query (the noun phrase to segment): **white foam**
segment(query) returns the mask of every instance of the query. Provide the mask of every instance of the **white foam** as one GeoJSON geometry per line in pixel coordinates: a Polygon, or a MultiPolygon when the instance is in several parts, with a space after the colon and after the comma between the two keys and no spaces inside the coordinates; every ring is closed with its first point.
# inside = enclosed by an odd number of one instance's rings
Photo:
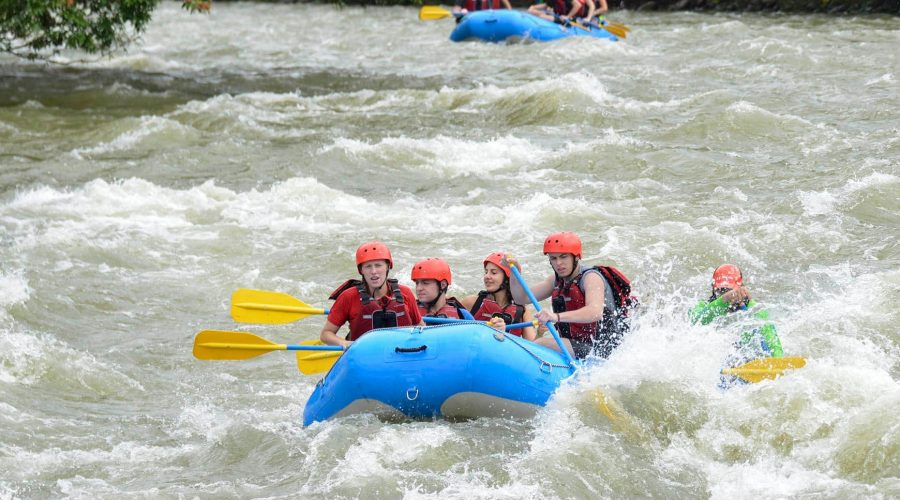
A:
{"type": "Polygon", "coordinates": [[[752,103],[745,101],[738,101],[728,106],[727,110],[732,113],[747,115],[759,115],[773,120],[795,122],[810,127],[816,126],[811,122],[799,116],[788,114],[781,114],[772,112],[752,103]]]}
{"type": "Polygon", "coordinates": [[[172,447],[149,445],[137,442],[126,441],[118,443],[109,448],[77,449],[65,449],[54,446],[37,451],[30,450],[15,446],[10,447],[17,458],[18,468],[9,472],[22,479],[49,474],[55,474],[73,467],[78,468],[93,466],[110,467],[118,470],[124,466],[135,467],[144,467],[164,461],[177,459],[194,450],[195,446],[191,444],[182,444],[172,447]]]}
{"type": "MultiPolygon", "coordinates": [[[[556,78],[531,81],[520,85],[502,86],[491,84],[483,84],[473,89],[442,89],[440,95],[471,99],[471,103],[466,108],[489,106],[508,101],[513,102],[525,101],[531,97],[562,94],[574,94],[588,98],[598,105],[606,105],[611,97],[602,81],[584,70],[559,74],[556,78]]],[[[470,113],[478,110],[469,109],[470,113]]]]}
{"type": "Polygon", "coordinates": [[[323,154],[338,148],[353,156],[375,156],[382,160],[387,157],[415,155],[421,159],[417,168],[425,168],[433,171],[444,179],[463,176],[490,176],[495,171],[515,166],[520,168],[540,162],[548,154],[526,140],[509,135],[489,138],[482,140],[463,140],[440,135],[427,139],[414,139],[405,137],[385,138],[374,144],[352,139],[340,138],[333,144],[322,149],[323,154]],[[471,167],[478,164],[477,170],[471,167]]]}
{"type": "Polygon", "coordinates": [[[138,149],[145,147],[160,148],[172,148],[195,141],[198,135],[197,131],[177,121],[162,116],[144,116],[137,119],[129,118],[118,121],[112,126],[116,130],[127,129],[109,141],[100,143],[94,146],[74,149],[69,153],[77,159],[84,159],[84,157],[138,149]]]}
{"type": "Polygon", "coordinates": [[[144,390],[141,384],[108,363],[99,360],[92,355],[74,350],[62,342],[48,335],[36,335],[12,330],[0,331],[0,381],[34,386],[48,378],[57,379],[72,389],[85,390],[93,394],[104,396],[124,391],[144,390]]]}
{"type": "Polygon", "coordinates": [[[234,422],[230,416],[207,404],[193,404],[182,409],[173,426],[172,436],[186,440],[195,436],[202,436],[207,442],[219,443],[225,438],[234,422]]]}
{"type": "Polygon", "coordinates": [[[772,461],[760,461],[762,462],[740,463],[732,465],[720,464],[711,464],[707,469],[709,476],[711,498],[791,498],[810,491],[840,491],[843,485],[849,484],[845,480],[834,478],[829,474],[809,469],[796,464],[782,464],[772,461]]]}
{"type": "Polygon", "coordinates": [[[39,246],[64,247],[79,241],[88,246],[111,247],[127,243],[126,235],[135,232],[151,235],[169,241],[175,238],[170,232],[193,227],[192,219],[198,214],[217,214],[235,194],[231,191],[218,187],[211,181],[186,190],[164,188],[145,180],[135,178],[114,182],[96,179],[77,189],[59,189],[43,186],[19,193],[6,206],[0,206],[0,218],[19,222],[13,234],[16,245],[22,251],[39,246]],[[111,231],[118,237],[96,237],[111,231]]]}
{"type": "Polygon", "coordinates": [[[887,73],[877,78],[871,79],[865,82],[865,86],[871,86],[876,85],[880,83],[890,83],[894,81],[894,77],[893,73],[887,73]]]}
{"type": "Polygon", "coordinates": [[[852,202],[855,195],[874,187],[892,185],[900,182],[900,177],[890,174],[874,172],[861,179],[850,179],[843,186],[832,190],[826,189],[822,191],[798,191],[797,196],[803,206],[805,215],[814,216],[830,214],[852,202]]]}
{"type": "Polygon", "coordinates": [[[0,307],[8,308],[10,306],[24,303],[31,297],[31,291],[27,281],[21,273],[11,274],[0,274],[0,307]]]}
{"type": "Polygon", "coordinates": [[[347,450],[343,458],[334,469],[338,476],[333,478],[339,485],[345,476],[342,472],[351,466],[354,471],[353,477],[346,480],[354,481],[361,477],[381,478],[392,473],[402,473],[404,469],[403,465],[420,457],[429,451],[442,446],[446,442],[458,439],[450,429],[444,426],[430,427],[399,427],[385,426],[373,435],[359,438],[357,442],[347,450]]]}

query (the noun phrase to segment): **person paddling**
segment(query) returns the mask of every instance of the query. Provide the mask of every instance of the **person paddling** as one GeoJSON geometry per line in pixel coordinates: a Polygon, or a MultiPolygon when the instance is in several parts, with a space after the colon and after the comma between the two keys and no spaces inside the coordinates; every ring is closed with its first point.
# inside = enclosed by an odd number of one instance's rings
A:
{"type": "Polygon", "coordinates": [[[608,7],[607,0],[594,0],[594,7],[593,11],[588,13],[588,17],[585,18],[585,24],[589,24],[593,27],[602,27],[605,21],[605,15],[608,11],[608,7]]]}
{"type": "Polygon", "coordinates": [[[692,324],[708,325],[718,318],[729,316],[735,320],[748,318],[762,325],[743,332],[735,345],[739,352],[729,362],[730,367],[748,360],[763,357],[783,357],[782,345],[774,324],[769,321],[769,314],[767,310],[760,308],[744,285],[742,271],[734,264],[723,264],[714,270],[712,281],[712,293],[708,299],[699,301],[689,312],[689,318],[692,324]]]}
{"type": "MultiPolygon", "coordinates": [[[[505,324],[511,324],[529,321],[533,319],[530,309],[514,301],[510,289],[510,275],[511,271],[508,265],[504,263],[504,253],[496,252],[487,256],[483,262],[484,273],[483,280],[485,288],[476,295],[465,297],[461,300],[462,305],[478,320],[490,321],[495,318],[501,318],[505,324]]],[[[537,338],[533,326],[519,329],[513,329],[508,333],[533,341],[537,338]]]]}
{"type": "Polygon", "coordinates": [[[544,0],[544,2],[540,2],[530,6],[527,11],[530,14],[547,20],[556,22],[560,24],[566,24],[571,20],[580,17],[586,17],[595,10],[593,0],[544,0]]]}
{"type": "Polygon", "coordinates": [[[331,308],[319,338],[324,344],[348,347],[362,335],[374,329],[391,327],[424,325],[417,307],[415,295],[409,287],[398,284],[397,279],[389,279],[388,275],[393,266],[392,256],[388,247],[383,243],[375,241],[361,245],[356,251],[356,260],[357,268],[362,280],[350,279],[335,290],[329,298],[336,301],[331,308]],[[343,339],[337,335],[338,330],[349,321],[349,334],[343,339]]]}
{"type": "Polygon", "coordinates": [[[457,23],[461,22],[462,17],[471,12],[482,10],[487,10],[491,9],[496,10],[501,8],[508,9],[513,9],[509,0],[455,0],[452,10],[453,14],[456,18],[457,23]]]}
{"type": "MultiPolygon", "coordinates": [[[[606,359],[621,342],[624,335],[629,329],[628,310],[636,305],[636,300],[631,296],[630,282],[621,272],[611,266],[589,266],[581,263],[582,253],[582,243],[578,235],[572,232],[555,232],[545,239],[543,253],[547,256],[554,274],[529,288],[538,301],[552,297],[552,312],[544,308],[534,316],[541,323],[553,321],[569,353],[576,358],[582,359],[593,353],[606,359]]],[[[527,301],[527,295],[516,279],[511,284],[511,292],[516,301],[527,301]]],[[[555,350],[560,350],[553,338],[542,337],[536,342],[555,350]]]]}
{"type": "Polygon", "coordinates": [[[448,318],[464,318],[464,314],[460,310],[464,308],[456,298],[447,296],[447,291],[452,282],[452,276],[450,267],[444,260],[437,258],[428,258],[415,264],[411,272],[411,278],[416,284],[415,289],[418,309],[421,316],[448,318]]]}

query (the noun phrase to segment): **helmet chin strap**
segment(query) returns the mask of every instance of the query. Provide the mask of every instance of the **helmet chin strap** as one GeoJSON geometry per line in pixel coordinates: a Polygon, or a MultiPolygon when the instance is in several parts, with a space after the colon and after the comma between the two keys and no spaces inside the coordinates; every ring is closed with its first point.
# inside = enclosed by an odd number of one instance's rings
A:
{"type": "Polygon", "coordinates": [[[372,288],[367,279],[363,276],[363,280],[365,281],[367,288],[370,288],[370,292],[373,296],[375,295],[377,291],[381,290],[387,283],[388,278],[386,274],[385,277],[381,284],[377,287],[372,288]]]}
{"type": "Polygon", "coordinates": [[[443,287],[438,282],[438,293],[433,300],[429,302],[424,304],[427,310],[431,311],[432,309],[447,289],[443,287]]]}
{"type": "Polygon", "coordinates": [[[567,276],[561,277],[554,269],[554,273],[557,278],[561,278],[565,281],[569,281],[569,279],[576,275],[579,268],[579,259],[573,255],[573,268],[571,273],[567,276]]]}
{"type": "Polygon", "coordinates": [[[491,296],[493,300],[499,304],[500,304],[504,301],[499,300],[498,294],[502,297],[507,304],[506,305],[513,303],[512,295],[509,282],[509,278],[505,277],[503,281],[494,292],[488,292],[491,296]],[[507,294],[502,294],[503,290],[507,290],[507,294]],[[501,296],[505,295],[505,297],[501,296]]]}

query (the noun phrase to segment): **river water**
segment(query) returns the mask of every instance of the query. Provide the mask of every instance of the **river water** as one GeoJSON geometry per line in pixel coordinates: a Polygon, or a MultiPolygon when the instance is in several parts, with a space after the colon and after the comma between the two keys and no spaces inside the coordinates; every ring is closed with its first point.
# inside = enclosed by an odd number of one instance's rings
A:
{"type": "Polygon", "coordinates": [[[544,44],[491,45],[448,42],[452,20],[418,22],[415,9],[251,4],[216,4],[212,15],[190,15],[165,2],[139,44],[112,58],[88,62],[63,53],[64,66],[46,66],[0,56],[0,498],[247,498],[897,498],[900,494],[900,195],[900,18],[622,13],[611,16],[634,30],[625,43],[569,40],[544,44]],[[417,259],[440,255],[453,265],[455,296],[479,291],[482,257],[495,250],[509,250],[523,262],[526,280],[538,280],[551,272],[540,251],[543,236],[562,228],[582,234],[586,260],[616,265],[632,278],[643,303],[632,334],[609,361],[563,387],[533,420],[383,422],[367,414],[301,427],[303,405],[320,376],[302,376],[289,352],[274,352],[246,361],[198,361],[190,354],[194,334],[205,328],[251,331],[273,341],[291,343],[318,337],[321,316],[288,325],[237,325],[228,317],[230,293],[240,287],[282,291],[323,308],[332,289],[355,272],[353,253],[358,243],[377,238],[389,243],[403,283],[417,259]],[[733,338],[711,327],[689,326],[685,310],[708,293],[711,271],[723,261],[740,265],[754,297],[769,309],[788,355],[807,356],[808,366],[776,381],[720,391],[716,376],[733,338]],[[592,402],[595,388],[608,394],[618,419],[610,422],[592,402]]]}

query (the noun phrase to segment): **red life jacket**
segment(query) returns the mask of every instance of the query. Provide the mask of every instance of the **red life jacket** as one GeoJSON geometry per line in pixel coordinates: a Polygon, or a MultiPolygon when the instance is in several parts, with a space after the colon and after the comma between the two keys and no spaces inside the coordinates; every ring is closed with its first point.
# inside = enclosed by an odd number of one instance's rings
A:
{"type": "Polygon", "coordinates": [[[465,0],[465,8],[470,12],[480,10],[497,9],[501,9],[501,4],[500,0],[465,0]]]}
{"type": "Polygon", "coordinates": [[[553,312],[560,312],[577,310],[586,306],[586,297],[581,283],[585,273],[596,272],[613,291],[614,301],[614,309],[610,310],[606,300],[605,284],[603,288],[603,299],[604,303],[602,320],[594,323],[556,323],[556,327],[561,337],[577,342],[595,344],[601,357],[607,357],[620,342],[623,336],[629,329],[627,318],[629,309],[636,307],[637,299],[630,295],[630,282],[621,272],[614,268],[606,266],[596,266],[582,269],[575,279],[567,283],[557,275],[552,294],[553,312]]]}
{"type": "Polygon", "coordinates": [[[460,319],[462,317],[459,311],[462,306],[454,297],[447,297],[446,304],[437,311],[433,313],[429,313],[426,308],[421,302],[417,302],[417,306],[422,317],[429,316],[429,317],[450,318],[460,319]]]}
{"type": "MultiPolygon", "coordinates": [[[[573,7],[575,0],[555,0],[552,5],[555,13],[561,16],[567,16],[573,7]]],[[[581,5],[581,9],[575,13],[575,17],[583,17],[587,15],[588,11],[587,5],[582,2],[581,5]]]]}
{"type": "Polygon", "coordinates": [[[357,289],[362,305],[362,312],[359,317],[351,318],[349,322],[349,330],[348,339],[354,341],[364,334],[374,329],[404,326],[412,326],[402,292],[396,279],[388,279],[387,283],[391,292],[378,300],[373,299],[368,292],[364,283],[360,280],[350,279],[333,292],[328,299],[334,300],[346,290],[353,287],[357,289]]]}
{"type": "MultiPolygon", "coordinates": [[[[506,307],[501,308],[499,304],[491,298],[490,292],[484,291],[480,291],[475,302],[470,310],[473,316],[476,320],[489,321],[495,313],[505,313],[512,317],[510,324],[522,322],[525,308],[521,305],[513,303],[508,304],[506,307]]],[[[523,334],[523,329],[513,329],[507,333],[521,337],[523,334]]]]}

